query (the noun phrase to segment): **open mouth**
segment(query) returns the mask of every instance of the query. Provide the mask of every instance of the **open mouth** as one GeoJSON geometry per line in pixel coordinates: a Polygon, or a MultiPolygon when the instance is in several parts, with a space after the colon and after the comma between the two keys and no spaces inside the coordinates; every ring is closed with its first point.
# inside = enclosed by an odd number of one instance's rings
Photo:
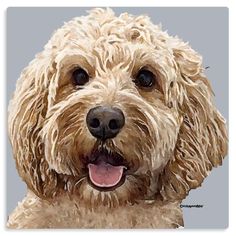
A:
{"type": "Polygon", "coordinates": [[[88,170],[88,177],[90,185],[95,188],[101,191],[110,191],[120,186],[124,183],[125,179],[125,174],[127,170],[128,169],[123,157],[117,153],[109,152],[105,149],[100,149],[102,150],[97,150],[93,152],[89,158],[87,166],[88,170]]]}

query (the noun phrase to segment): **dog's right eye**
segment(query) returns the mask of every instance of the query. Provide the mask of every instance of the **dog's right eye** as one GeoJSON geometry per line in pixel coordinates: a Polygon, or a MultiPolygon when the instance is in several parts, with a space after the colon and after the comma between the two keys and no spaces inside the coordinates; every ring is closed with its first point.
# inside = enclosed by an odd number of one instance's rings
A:
{"type": "Polygon", "coordinates": [[[87,72],[81,68],[74,70],[72,74],[72,79],[74,84],[77,85],[81,85],[81,86],[85,84],[89,81],[89,76],[87,72]]]}
{"type": "Polygon", "coordinates": [[[155,75],[150,71],[145,69],[141,69],[136,76],[135,81],[134,81],[137,86],[142,88],[147,87],[153,87],[153,86],[155,82],[155,75]]]}

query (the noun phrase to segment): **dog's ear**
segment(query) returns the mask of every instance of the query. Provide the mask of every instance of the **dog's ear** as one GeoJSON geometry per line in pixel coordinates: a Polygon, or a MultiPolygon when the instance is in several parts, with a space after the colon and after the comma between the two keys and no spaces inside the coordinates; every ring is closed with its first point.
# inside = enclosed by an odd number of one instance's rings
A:
{"type": "Polygon", "coordinates": [[[57,178],[57,174],[52,170],[50,170],[49,166],[44,157],[44,145],[39,134],[42,128],[47,110],[48,89],[48,85],[54,69],[49,65],[53,65],[48,57],[40,53],[29,65],[28,67],[24,69],[17,83],[15,92],[9,106],[8,126],[9,130],[9,135],[13,150],[13,154],[16,161],[16,164],[19,174],[26,183],[29,189],[33,191],[37,195],[43,197],[48,197],[56,194],[57,178]]]}
{"type": "Polygon", "coordinates": [[[160,193],[164,200],[184,199],[188,194],[189,190],[200,186],[204,179],[209,173],[212,168],[222,164],[222,159],[227,153],[227,137],[225,121],[213,103],[213,94],[209,82],[202,72],[202,58],[187,44],[177,41],[173,51],[174,58],[178,72],[178,81],[176,85],[178,87],[179,95],[177,107],[180,115],[183,119],[179,132],[178,138],[174,152],[173,158],[169,161],[161,174],[159,180],[160,193]]]}

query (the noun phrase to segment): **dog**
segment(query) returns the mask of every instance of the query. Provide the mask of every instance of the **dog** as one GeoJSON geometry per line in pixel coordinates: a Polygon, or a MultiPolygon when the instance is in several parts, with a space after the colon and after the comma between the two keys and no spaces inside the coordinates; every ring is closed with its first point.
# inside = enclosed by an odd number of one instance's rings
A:
{"type": "Polygon", "coordinates": [[[225,120],[214,105],[212,88],[204,73],[201,56],[186,43],[177,37],[173,37],[162,31],[161,27],[153,24],[147,16],[134,16],[124,12],[117,18],[111,9],[96,9],[90,10],[89,15],[75,18],[56,31],[43,50],[22,72],[17,84],[15,92],[10,102],[8,119],[9,135],[18,172],[28,188],[26,196],[10,215],[7,223],[7,227],[16,229],[25,228],[177,228],[184,225],[183,216],[180,205],[191,189],[198,188],[214,167],[220,166],[227,153],[227,134],[225,120]]]}

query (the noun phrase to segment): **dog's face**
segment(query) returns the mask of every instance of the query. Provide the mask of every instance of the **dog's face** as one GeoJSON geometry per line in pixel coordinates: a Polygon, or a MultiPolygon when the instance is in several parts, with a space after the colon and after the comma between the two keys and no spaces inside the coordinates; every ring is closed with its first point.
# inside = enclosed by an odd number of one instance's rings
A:
{"type": "Polygon", "coordinates": [[[177,39],[171,37],[152,24],[147,17],[134,17],[124,13],[118,18],[109,10],[96,9],[86,17],[74,19],[66,24],[54,34],[42,53],[23,72],[10,107],[9,122],[10,136],[19,172],[30,188],[39,196],[48,197],[65,191],[74,193],[90,203],[102,203],[113,205],[161,196],[165,199],[183,199],[190,189],[199,186],[211,168],[219,164],[226,153],[227,145],[224,121],[213,105],[210,85],[202,74],[201,57],[186,44],[177,39]]]}

